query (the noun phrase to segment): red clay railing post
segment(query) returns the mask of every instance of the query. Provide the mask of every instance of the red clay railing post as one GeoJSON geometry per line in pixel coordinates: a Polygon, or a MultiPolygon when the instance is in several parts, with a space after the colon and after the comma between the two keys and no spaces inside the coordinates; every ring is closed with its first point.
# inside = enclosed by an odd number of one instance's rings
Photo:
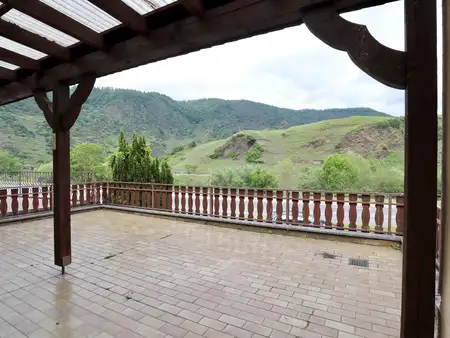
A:
{"type": "Polygon", "coordinates": [[[349,230],[352,231],[356,231],[357,225],[356,226],[357,216],[357,198],[358,198],[357,194],[349,194],[349,205],[350,203],[349,212],[349,230]]]}
{"type": "Polygon", "coordinates": [[[188,188],[188,214],[193,214],[193,189],[190,185],[188,188]]]}
{"type": "Polygon", "coordinates": [[[277,199],[276,212],[277,217],[276,219],[277,223],[282,223],[283,205],[283,191],[277,191],[276,194],[277,199]]]}
{"type": "Polygon", "coordinates": [[[195,187],[195,213],[196,215],[200,215],[200,189],[199,187],[195,187]]]}
{"type": "Polygon", "coordinates": [[[370,202],[371,196],[369,195],[362,195],[362,208],[363,206],[362,215],[362,228],[363,232],[369,232],[370,228],[369,224],[370,222],[370,202]]]}
{"type": "Polygon", "coordinates": [[[110,200],[110,189],[108,189],[108,184],[107,182],[103,182],[102,185],[102,204],[107,204],[110,200]]]}
{"type": "Polygon", "coordinates": [[[71,188],[72,192],[72,196],[71,201],[72,207],[75,207],[77,204],[77,185],[72,185],[71,188]]]}
{"type": "Polygon", "coordinates": [[[97,182],[96,185],[96,199],[95,203],[98,204],[100,204],[101,196],[100,183],[97,182]]]}
{"type": "Polygon", "coordinates": [[[220,205],[219,199],[220,197],[220,188],[213,188],[214,200],[214,217],[219,217],[220,209],[219,211],[220,205]]]}
{"type": "Polygon", "coordinates": [[[179,208],[180,200],[180,188],[179,186],[175,186],[174,188],[175,202],[175,212],[178,213],[180,212],[180,206],[179,208]]]}
{"type": "Polygon", "coordinates": [[[397,196],[396,199],[396,204],[397,202],[396,209],[397,209],[396,218],[397,229],[396,230],[397,234],[399,234],[403,235],[405,230],[404,225],[404,196],[397,196]]]}
{"type": "Polygon", "coordinates": [[[5,217],[7,214],[8,209],[7,200],[7,191],[6,189],[2,189],[1,191],[0,189],[0,216],[5,217]]]}
{"type": "MultiPolygon", "coordinates": [[[[86,200],[87,204],[91,204],[91,185],[92,184],[88,183],[86,185],[86,200]]],[[[123,203],[123,198],[122,201],[123,203]]]]}
{"type": "Polygon", "coordinates": [[[345,194],[341,193],[339,193],[335,196],[337,196],[337,229],[342,230],[344,230],[344,212],[345,194]]]}
{"type": "Polygon", "coordinates": [[[181,186],[181,213],[184,214],[186,213],[186,188],[185,186],[181,186]]]}
{"type": "MultiPolygon", "coordinates": [[[[80,198],[79,196],[80,201],[80,205],[84,205],[85,203],[84,191],[85,187],[84,189],[84,184],[80,184],[79,186],[79,190],[80,198]]],[[[114,186],[114,184],[111,185],[114,186]]]]}
{"type": "Polygon", "coordinates": [[[313,194],[314,202],[314,212],[313,210],[314,216],[314,225],[320,227],[321,225],[321,218],[320,220],[321,214],[321,202],[322,194],[319,192],[317,192],[313,194]]]}
{"type": "MultiPolygon", "coordinates": [[[[161,193],[161,207],[163,210],[167,210],[167,206],[168,186],[166,185],[161,185],[161,187],[160,187],[162,192],[161,193]]],[[[191,195],[190,193],[191,200],[192,202],[192,186],[191,189],[191,195]]],[[[192,207],[191,208],[192,210],[192,207]]],[[[192,211],[191,212],[192,214],[192,211]]]]}
{"type": "Polygon", "coordinates": [[[257,220],[258,222],[262,222],[263,220],[263,205],[264,191],[259,189],[256,191],[257,199],[257,220]]]}
{"type": "Polygon", "coordinates": [[[376,195],[375,198],[376,203],[375,222],[376,223],[375,230],[376,233],[383,233],[384,231],[383,227],[384,219],[384,196],[382,195],[376,195]]]}
{"type": "Polygon", "coordinates": [[[224,188],[222,188],[222,217],[227,218],[228,216],[228,190],[230,190],[226,187],[224,188]]]}
{"type": "Polygon", "coordinates": [[[234,219],[236,218],[236,189],[232,188],[231,188],[230,192],[231,198],[230,208],[231,214],[231,218],[234,219]]]}
{"type": "Polygon", "coordinates": [[[298,207],[299,199],[299,192],[295,191],[293,191],[291,197],[292,195],[292,225],[298,225],[299,221],[298,219],[299,211],[299,205],[298,207]]]}
{"type": "Polygon", "coordinates": [[[240,189],[238,190],[239,198],[239,219],[244,220],[245,218],[245,189],[240,189]]]}
{"type": "Polygon", "coordinates": [[[303,192],[302,195],[302,200],[303,204],[302,211],[303,215],[303,219],[302,221],[303,225],[309,225],[310,223],[309,219],[310,211],[309,203],[310,201],[310,193],[308,192],[303,192]]]}
{"type": "MultiPolygon", "coordinates": [[[[45,211],[49,210],[48,190],[48,187],[42,187],[42,197],[43,195],[42,202],[43,210],[45,211]]],[[[50,209],[54,208],[53,207],[53,194],[51,194],[50,209]]],[[[50,189],[53,189],[51,185],[50,189]]]]}
{"type": "Polygon", "coordinates": [[[267,200],[266,210],[267,216],[266,214],[266,219],[268,222],[272,222],[273,218],[273,192],[272,190],[268,190],[267,192],[266,190],[266,202],[267,200]]]}
{"type": "Polygon", "coordinates": [[[12,212],[13,215],[17,215],[18,213],[18,189],[16,188],[12,189],[11,190],[12,200],[11,204],[12,212]]]}
{"type": "Polygon", "coordinates": [[[392,232],[392,195],[389,194],[388,197],[388,233],[391,234],[392,232]]]}
{"type": "Polygon", "coordinates": [[[248,206],[248,219],[249,221],[253,221],[254,217],[254,191],[253,189],[249,189],[247,190],[248,206]]]}
{"type": "MultiPolygon", "coordinates": [[[[153,209],[158,210],[161,208],[161,189],[160,185],[153,185],[153,190],[154,200],[153,209]]],[[[185,198],[186,199],[185,195],[186,191],[185,187],[182,187],[182,191],[184,200],[183,206],[184,210],[183,209],[184,213],[186,211],[185,206],[186,202],[185,198]]]]}
{"type": "Polygon", "coordinates": [[[325,224],[327,229],[331,229],[332,227],[332,207],[333,193],[325,193],[325,224]]]}
{"type": "Polygon", "coordinates": [[[203,187],[202,190],[202,212],[203,216],[208,216],[208,190],[210,190],[206,187],[203,187]]]}
{"type": "Polygon", "coordinates": [[[22,188],[22,212],[23,214],[27,214],[28,213],[29,203],[29,188],[22,188]]]}
{"type": "MultiPolygon", "coordinates": [[[[32,204],[33,212],[37,212],[39,209],[39,188],[37,187],[33,187],[32,190],[32,204]]],[[[0,190],[0,194],[1,196],[1,192],[0,190]]],[[[0,202],[1,204],[1,200],[0,202]]]]}
{"type": "MultiPolygon", "coordinates": [[[[124,205],[126,204],[126,202],[128,194],[125,190],[127,185],[128,184],[121,183],[123,184],[120,184],[121,204],[124,205]]],[[[88,190],[89,186],[87,185],[86,189],[87,193],[87,198],[90,195],[88,190]]],[[[89,204],[89,201],[88,202],[89,204]]]]}

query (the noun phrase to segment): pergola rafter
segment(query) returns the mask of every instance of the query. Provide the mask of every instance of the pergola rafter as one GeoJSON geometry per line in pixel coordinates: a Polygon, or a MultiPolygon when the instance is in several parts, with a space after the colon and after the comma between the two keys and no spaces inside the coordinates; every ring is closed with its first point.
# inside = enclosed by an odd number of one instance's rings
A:
{"type": "MultiPolygon", "coordinates": [[[[54,193],[55,264],[63,268],[71,262],[69,181],[70,177],[69,160],[70,128],[75,122],[96,78],[142,65],[221,44],[305,23],[312,33],[330,46],[347,53],[352,61],[362,70],[383,84],[406,91],[405,169],[406,177],[405,222],[407,226],[404,244],[402,330],[402,337],[432,338],[434,329],[435,263],[436,235],[437,111],[436,16],[436,0],[405,0],[406,46],[405,53],[385,47],[373,37],[365,26],[354,24],[340,17],[341,13],[383,4],[397,0],[220,0],[215,1],[189,0],[170,1],[152,0],[142,2],[111,0],[88,0],[92,10],[98,9],[110,22],[104,30],[88,24],[101,32],[97,32],[56,9],[45,3],[61,4],[60,0],[1,0],[5,5],[0,7],[0,35],[47,55],[32,57],[25,52],[2,45],[0,49],[0,60],[19,66],[16,71],[0,67],[0,105],[34,96],[53,132],[54,193]],[[23,13],[77,40],[66,47],[1,18],[11,8],[23,13]],[[80,83],[74,94],[70,96],[69,86],[80,83]],[[46,96],[46,91],[53,91],[53,103],[46,96]]],[[[70,8],[72,1],[63,3],[70,8]]]]}

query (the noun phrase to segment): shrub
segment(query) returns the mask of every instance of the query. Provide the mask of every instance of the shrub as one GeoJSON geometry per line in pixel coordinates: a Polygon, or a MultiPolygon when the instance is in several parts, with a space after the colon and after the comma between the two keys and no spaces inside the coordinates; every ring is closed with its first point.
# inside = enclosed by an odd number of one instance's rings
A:
{"type": "Polygon", "coordinates": [[[264,188],[278,188],[278,181],[275,173],[262,166],[259,166],[254,168],[248,167],[243,167],[236,169],[227,168],[214,172],[211,176],[211,184],[215,186],[234,187],[264,188]]]}
{"type": "Polygon", "coordinates": [[[198,167],[198,165],[186,164],[185,167],[187,174],[193,174],[197,171],[198,167]]]}
{"type": "Polygon", "coordinates": [[[360,173],[358,167],[353,163],[344,155],[337,154],[335,155],[330,155],[326,160],[320,172],[319,177],[319,182],[325,189],[334,190],[349,190],[358,182],[360,173]]]}
{"type": "Polygon", "coordinates": [[[196,147],[197,146],[197,142],[195,141],[193,141],[187,144],[187,148],[190,148],[191,149],[196,147]]]}
{"type": "Polygon", "coordinates": [[[178,153],[183,151],[184,150],[184,146],[183,145],[179,145],[175,147],[174,147],[171,152],[171,155],[174,155],[178,153]]]}
{"type": "Polygon", "coordinates": [[[251,163],[262,163],[261,159],[262,151],[263,153],[263,149],[259,144],[255,144],[246,152],[245,157],[246,162],[251,163]]]}

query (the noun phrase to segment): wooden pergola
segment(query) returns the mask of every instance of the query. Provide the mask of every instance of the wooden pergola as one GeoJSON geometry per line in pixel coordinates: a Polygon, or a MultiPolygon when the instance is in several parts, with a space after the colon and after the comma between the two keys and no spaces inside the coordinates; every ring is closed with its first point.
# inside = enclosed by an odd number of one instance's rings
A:
{"type": "Polygon", "coordinates": [[[434,337],[435,290],[437,125],[436,0],[405,0],[405,51],[397,51],[384,46],[371,36],[367,28],[345,20],[338,14],[395,1],[391,0],[117,0],[1,0],[0,11],[0,105],[34,96],[53,132],[54,200],[54,232],[55,264],[63,268],[71,263],[69,132],[93,86],[96,78],[138,66],[263,33],[303,24],[317,37],[333,48],[346,52],[354,63],[365,72],[385,85],[404,90],[406,94],[405,167],[405,222],[407,226],[404,244],[402,323],[401,337],[434,337]],[[70,94],[69,85],[79,84],[74,93],[70,94]],[[48,91],[53,91],[52,102],[47,96],[48,91]]]}

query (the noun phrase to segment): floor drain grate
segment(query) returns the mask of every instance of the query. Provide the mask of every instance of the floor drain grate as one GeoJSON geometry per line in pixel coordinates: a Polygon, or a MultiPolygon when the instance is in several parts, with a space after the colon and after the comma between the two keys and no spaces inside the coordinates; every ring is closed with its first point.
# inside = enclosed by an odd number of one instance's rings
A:
{"type": "Polygon", "coordinates": [[[349,265],[351,265],[355,266],[368,268],[369,266],[369,260],[364,259],[360,259],[350,258],[349,261],[349,265]]]}

